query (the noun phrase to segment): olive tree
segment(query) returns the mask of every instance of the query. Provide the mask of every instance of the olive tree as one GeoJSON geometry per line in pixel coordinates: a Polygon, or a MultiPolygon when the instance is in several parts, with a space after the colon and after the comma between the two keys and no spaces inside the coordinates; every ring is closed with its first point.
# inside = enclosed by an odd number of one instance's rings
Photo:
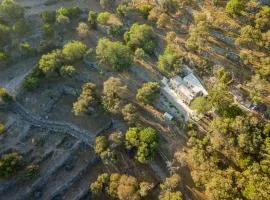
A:
{"type": "Polygon", "coordinates": [[[140,102],[144,104],[153,104],[154,101],[156,97],[159,92],[160,88],[159,84],[156,82],[147,82],[142,85],[142,87],[137,90],[136,99],[140,102]]]}
{"type": "Polygon", "coordinates": [[[108,40],[110,39],[103,38],[99,40],[96,50],[97,59],[98,59],[100,63],[112,65],[113,70],[117,71],[121,71],[129,68],[131,64],[132,60],[132,58],[131,53],[129,48],[120,42],[115,42],[108,40]]]}

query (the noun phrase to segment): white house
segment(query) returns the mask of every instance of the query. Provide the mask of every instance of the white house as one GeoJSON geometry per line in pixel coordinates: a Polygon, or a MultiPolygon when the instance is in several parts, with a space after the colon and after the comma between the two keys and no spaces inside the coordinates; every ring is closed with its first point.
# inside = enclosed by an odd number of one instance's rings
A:
{"type": "Polygon", "coordinates": [[[170,79],[168,79],[164,77],[162,80],[163,85],[162,90],[165,95],[169,100],[181,113],[184,117],[186,119],[188,119],[188,116],[193,116],[195,115],[195,111],[191,110],[189,106],[190,102],[196,97],[201,96],[206,96],[209,94],[208,93],[199,80],[193,73],[190,73],[184,77],[176,76],[170,79]]]}

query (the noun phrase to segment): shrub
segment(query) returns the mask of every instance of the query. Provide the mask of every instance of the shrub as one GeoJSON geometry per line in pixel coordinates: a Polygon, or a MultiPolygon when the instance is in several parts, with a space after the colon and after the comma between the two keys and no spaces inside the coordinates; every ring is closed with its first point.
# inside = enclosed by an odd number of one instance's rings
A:
{"type": "Polygon", "coordinates": [[[106,12],[102,12],[98,14],[97,21],[99,24],[106,25],[111,15],[110,13],[105,11],[106,12]]]}

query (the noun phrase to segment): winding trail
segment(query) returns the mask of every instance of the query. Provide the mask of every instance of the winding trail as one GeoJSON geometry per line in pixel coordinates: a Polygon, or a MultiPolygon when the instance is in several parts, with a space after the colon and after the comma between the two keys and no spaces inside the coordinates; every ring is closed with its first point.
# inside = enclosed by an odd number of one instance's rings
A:
{"type": "Polygon", "coordinates": [[[9,110],[20,115],[24,121],[25,121],[32,125],[32,126],[41,128],[49,131],[66,133],[74,137],[87,144],[88,145],[93,147],[93,145],[95,141],[95,137],[99,134],[105,130],[109,129],[113,124],[113,123],[114,122],[110,121],[103,127],[95,133],[92,133],[86,130],[81,129],[78,127],[70,123],[58,121],[53,121],[42,119],[41,117],[37,116],[36,116],[26,109],[23,105],[16,101],[6,106],[0,106],[0,110],[9,110]]]}

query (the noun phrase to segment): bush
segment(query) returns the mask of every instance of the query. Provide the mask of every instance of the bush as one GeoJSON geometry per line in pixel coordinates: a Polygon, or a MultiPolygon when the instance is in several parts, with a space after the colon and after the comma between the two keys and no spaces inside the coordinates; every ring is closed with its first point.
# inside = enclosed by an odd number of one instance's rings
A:
{"type": "Polygon", "coordinates": [[[7,103],[12,101],[13,99],[13,98],[8,92],[5,88],[0,88],[0,97],[3,101],[7,103]]]}
{"type": "Polygon", "coordinates": [[[89,23],[91,28],[95,29],[97,25],[97,13],[93,11],[89,11],[88,16],[88,23],[89,23]]]}
{"type": "Polygon", "coordinates": [[[36,66],[31,73],[26,76],[22,84],[22,87],[27,90],[32,90],[38,87],[39,83],[41,78],[43,78],[45,74],[42,71],[38,66],[36,66]]]}
{"type": "Polygon", "coordinates": [[[14,23],[16,24],[13,24],[12,29],[13,32],[19,35],[24,35],[27,31],[28,28],[24,20],[22,19],[23,20],[19,20],[14,23]]]}
{"type": "Polygon", "coordinates": [[[83,39],[87,38],[88,37],[90,33],[89,28],[87,24],[83,22],[80,22],[78,25],[77,29],[76,29],[78,33],[78,36],[83,39]]]}
{"type": "Polygon", "coordinates": [[[103,12],[99,13],[97,18],[97,22],[102,25],[106,25],[111,15],[109,12],[103,12]]]}
{"type": "Polygon", "coordinates": [[[63,55],[65,59],[71,62],[73,62],[82,59],[85,54],[87,50],[87,46],[81,42],[79,41],[71,41],[73,42],[68,42],[68,43],[64,45],[62,52],[63,55]]]}
{"type": "Polygon", "coordinates": [[[56,11],[56,15],[57,17],[63,15],[61,16],[65,16],[69,18],[70,19],[74,19],[78,17],[81,13],[81,11],[79,7],[77,6],[73,6],[69,8],[66,8],[62,7],[57,9],[56,11]]]}
{"type": "Polygon", "coordinates": [[[144,129],[136,128],[129,128],[129,129],[126,133],[125,137],[126,141],[126,147],[129,149],[136,148],[137,152],[135,157],[140,163],[144,163],[148,160],[152,159],[154,157],[158,142],[158,139],[156,131],[152,128],[148,127],[149,128],[142,128],[144,129]]]}
{"type": "Polygon", "coordinates": [[[243,9],[244,9],[245,5],[245,1],[243,0],[229,0],[227,3],[226,8],[226,12],[228,12],[230,14],[240,14],[243,9]]]}
{"type": "Polygon", "coordinates": [[[165,25],[168,25],[170,21],[170,20],[169,16],[165,13],[162,13],[159,17],[157,21],[157,27],[159,28],[163,28],[167,26],[165,25]]]}
{"type": "Polygon", "coordinates": [[[0,45],[1,43],[6,44],[10,37],[10,29],[7,25],[3,24],[0,23],[0,37],[1,35],[0,40],[0,45]]]}
{"type": "Polygon", "coordinates": [[[25,41],[21,43],[20,46],[20,50],[23,55],[29,55],[33,53],[34,51],[34,50],[31,46],[27,41],[25,41]]]}
{"type": "Polygon", "coordinates": [[[1,50],[0,51],[0,61],[4,61],[8,60],[9,56],[8,55],[5,51],[1,50]]]}
{"type": "Polygon", "coordinates": [[[144,4],[140,6],[139,6],[138,10],[140,11],[145,19],[147,19],[149,14],[153,7],[150,5],[144,4]]]}
{"type": "Polygon", "coordinates": [[[130,67],[132,60],[132,58],[130,50],[127,46],[124,45],[120,42],[113,42],[108,39],[104,38],[99,40],[96,50],[96,54],[98,59],[101,63],[112,65],[112,68],[116,71],[121,71],[126,69],[130,67]]]}
{"type": "Polygon", "coordinates": [[[176,48],[173,46],[168,45],[165,50],[163,54],[159,56],[158,61],[158,66],[161,71],[169,73],[172,72],[179,71],[180,68],[183,63],[183,56],[182,56],[177,52],[177,48],[176,48]]]}
{"type": "Polygon", "coordinates": [[[256,29],[257,28],[258,28],[262,30],[269,28],[270,20],[270,7],[268,6],[264,6],[255,16],[256,29]]]}
{"type": "Polygon", "coordinates": [[[160,87],[158,83],[156,82],[147,82],[142,85],[142,87],[137,90],[136,99],[142,103],[145,104],[153,104],[156,97],[159,92],[160,87]]]}
{"type": "Polygon", "coordinates": [[[92,109],[88,109],[92,106],[94,107],[97,103],[97,98],[96,87],[94,84],[90,83],[85,83],[82,87],[82,91],[76,102],[73,103],[73,111],[76,116],[80,115],[80,114],[89,112],[92,109]]]}
{"type": "Polygon", "coordinates": [[[0,135],[4,133],[5,129],[5,125],[0,122],[0,135]]]}
{"type": "Polygon", "coordinates": [[[115,37],[123,34],[122,27],[121,25],[114,25],[110,26],[108,34],[114,36],[115,37]]]}
{"type": "Polygon", "coordinates": [[[44,24],[43,24],[42,28],[45,35],[45,36],[50,37],[52,37],[54,33],[54,28],[52,24],[46,23],[44,24]]]}
{"type": "Polygon", "coordinates": [[[49,12],[51,11],[43,11],[41,14],[41,18],[44,23],[49,24],[54,24],[56,19],[56,13],[53,11],[49,12]]]}
{"type": "Polygon", "coordinates": [[[22,164],[22,155],[21,157],[18,153],[14,152],[15,153],[10,153],[2,155],[0,161],[0,177],[5,178],[7,178],[13,175],[18,171],[22,164]]]}
{"type": "Polygon", "coordinates": [[[56,20],[58,24],[68,24],[70,21],[69,17],[64,15],[58,15],[56,19],[56,20]]]}
{"type": "Polygon", "coordinates": [[[127,31],[124,35],[125,42],[127,43],[127,47],[128,46],[134,51],[138,48],[142,48],[145,52],[149,54],[153,54],[154,52],[155,47],[156,49],[157,44],[152,27],[149,26],[145,24],[141,25],[137,23],[133,24],[129,31],[127,31]]]}
{"type": "Polygon", "coordinates": [[[117,8],[117,12],[116,10],[118,16],[122,18],[127,16],[129,12],[131,12],[133,9],[134,8],[130,6],[125,3],[120,4],[117,8]]]}
{"type": "Polygon", "coordinates": [[[61,63],[61,59],[62,55],[60,50],[55,50],[47,54],[43,55],[39,61],[39,68],[45,75],[51,74],[56,71],[57,68],[60,67],[61,63]]]}
{"type": "Polygon", "coordinates": [[[30,165],[26,167],[25,171],[25,175],[27,179],[31,179],[35,177],[39,173],[40,167],[37,165],[30,165]]]}

